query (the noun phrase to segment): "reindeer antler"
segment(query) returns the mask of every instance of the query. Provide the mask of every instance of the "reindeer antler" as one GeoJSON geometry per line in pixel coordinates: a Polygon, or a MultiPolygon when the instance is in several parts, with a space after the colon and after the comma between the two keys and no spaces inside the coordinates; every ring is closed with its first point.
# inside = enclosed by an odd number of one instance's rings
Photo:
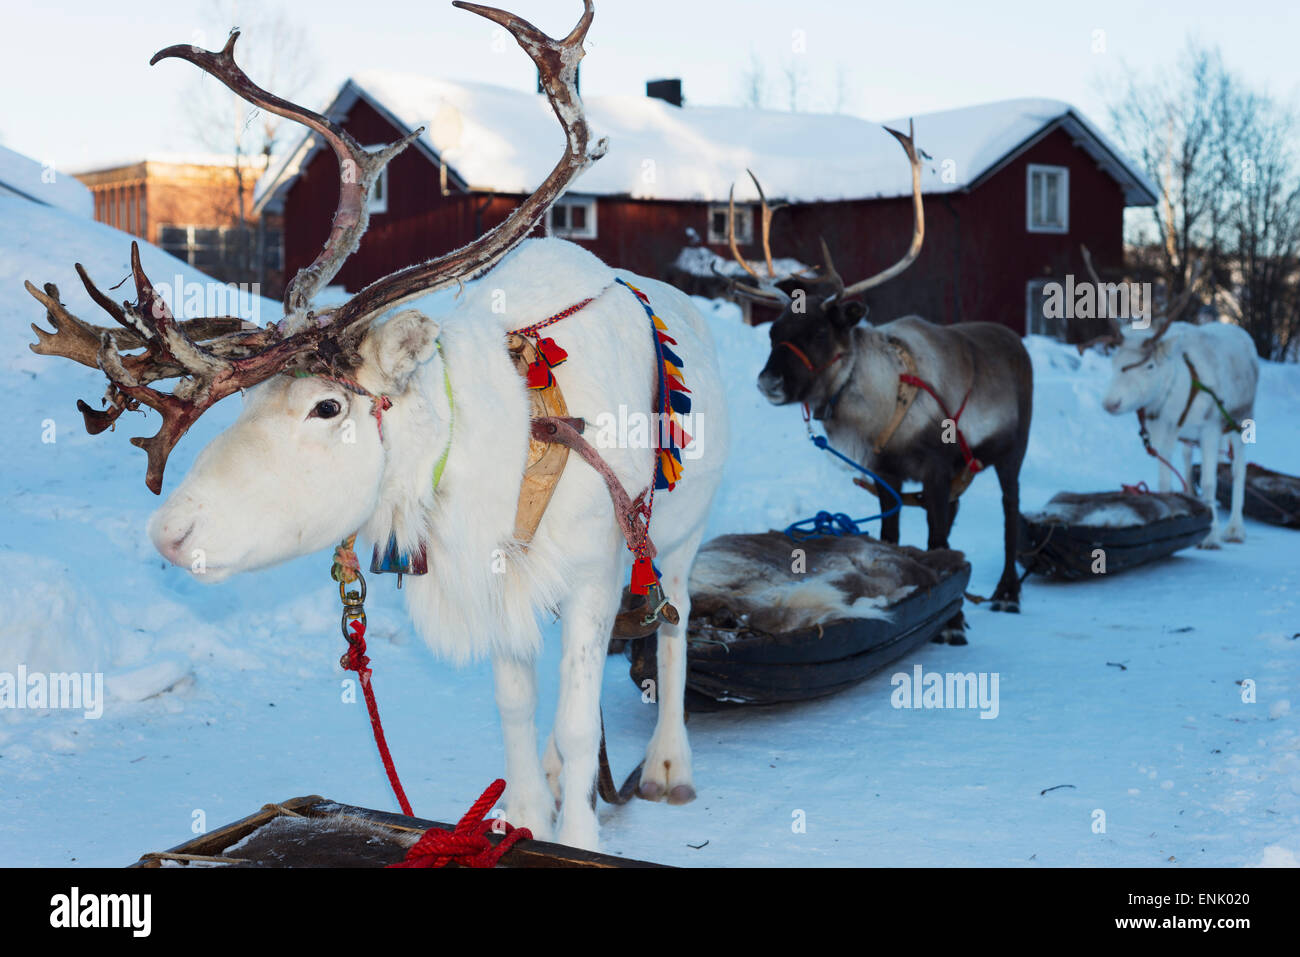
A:
{"type": "MultiPolygon", "coordinates": [[[[1164,311],[1151,319],[1154,333],[1142,342],[1142,358],[1135,365],[1145,362],[1155,350],[1155,346],[1186,308],[1192,298],[1195,284],[1200,274],[1203,263],[1198,259],[1193,265],[1188,281],[1182,293],[1175,299],[1167,303],[1164,311]]],[[[1077,349],[1080,354],[1097,345],[1116,345],[1123,341],[1122,327],[1117,317],[1111,316],[1107,309],[1108,332],[1077,345],[1077,349]]],[[[1080,248],[1085,267],[1091,280],[1098,289],[1098,301],[1103,283],[1096,270],[1088,246],[1081,244],[1080,248]]]]}
{"type": "Polygon", "coordinates": [[[340,192],[329,237],[316,259],[297,273],[286,289],[283,321],[264,329],[231,317],[177,321],[145,274],[134,242],[131,261],[138,300],[119,305],[100,291],[78,263],[77,271],[90,295],[122,328],[106,328],[85,323],[66,310],[53,283],[40,290],[28,282],[25,287],[46,309],[53,334],[33,325],[39,341],[30,347],[40,354],[61,356],[103,370],[109,380],[107,409],[100,411],[77,402],[92,435],[110,427],[125,410],[148,406],[162,414],[163,424],[153,437],[131,439],[148,453],[147,487],[159,494],[168,454],[194,421],[218,400],[291,369],[344,372],[357,361],[356,348],[372,321],[400,300],[464,280],[494,265],[527,235],[573,179],[606,151],[604,139],[589,149],[590,136],[576,87],[577,66],[583,55],[582,44],[594,15],[592,0],[584,0],[584,15],[566,38],[555,42],[526,21],[502,10],[461,2],[453,4],[501,24],[536,63],[548,98],[567,135],[565,153],[545,182],[499,226],[469,245],[437,259],[401,270],[370,285],[339,307],[316,316],[311,303],[356,248],[368,224],[367,198],[371,185],[387,163],[422,132],[422,128],[379,150],[367,151],[328,118],[276,96],[253,83],[234,61],[235,30],[219,52],[178,44],[154,54],[151,65],[167,58],[185,59],[213,76],[249,103],[303,124],[323,137],[337,156],[340,172],[340,192]],[[182,379],[171,394],[154,389],[149,383],[171,378],[182,379]],[[125,356],[120,350],[137,348],[145,351],[125,356]]]}
{"type": "Polygon", "coordinates": [[[734,185],[730,188],[728,206],[728,245],[735,260],[749,276],[756,280],[754,285],[740,282],[719,272],[712,262],[711,268],[715,275],[726,280],[732,292],[755,301],[783,307],[791,303],[791,297],[775,284],[791,277],[778,277],[775,271],[770,241],[771,222],[775,211],[784,208],[787,204],[769,205],[760,182],[752,170],[746,169],[759,195],[761,209],[760,228],[761,243],[768,276],[762,278],[740,252],[735,230],[734,185]]]}
{"type": "Polygon", "coordinates": [[[837,290],[828,299],[846,299],[880,285],[905,271],[919,257],[924,237],[924,215],[921,186],[921,163],[915,146],[913,122],[909,119],[909,132],[905,135],[899,131],[888,127],[884,127],[902,146],[908,157],[911,169],[914,224],[911,242],[905,255],[892,266],[874,275],[846,287],[835,268],[825,239],[821,240],[825,274],[837,290]]]}

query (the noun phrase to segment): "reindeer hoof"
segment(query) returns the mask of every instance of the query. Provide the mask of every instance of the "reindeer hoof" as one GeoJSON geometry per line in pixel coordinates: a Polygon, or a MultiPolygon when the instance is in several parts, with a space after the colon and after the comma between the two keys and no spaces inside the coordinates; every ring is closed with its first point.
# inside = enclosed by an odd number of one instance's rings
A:
{"type": "Polygon", "coordinates": [[[1020,614],[1020,607],[1018,599],[994,599],[990,605],[990,611],[1020,614]]]}
{"type": "Polygon", "coordinates": [[[668,795],[667,802],[671,805],[683,805],[694,801],[696,797],[696,793],[694,789],[687,785],[677,785],[671,789],[668,795]]]}
{"type": "Polygon", "coordinates": [[[663,799],[663,788],[659,783],[652,781],[639,783],[635,796],[648,801],[656,802],[663,799]]]}
{"type": "Polygon", "coordinates": [[[968,642],[966,637],[964,625],[958,626],[954,626],[950,624],[945,626],[933,640],[937,643],[945,643],[951,645],[966,645],[968,642]]]}

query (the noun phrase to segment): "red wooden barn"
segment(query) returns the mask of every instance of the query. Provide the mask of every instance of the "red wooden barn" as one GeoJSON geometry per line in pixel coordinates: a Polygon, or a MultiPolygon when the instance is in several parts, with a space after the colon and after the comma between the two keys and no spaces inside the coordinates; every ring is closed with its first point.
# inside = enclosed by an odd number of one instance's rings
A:
{"type": "MultiPolygon", "coordinates": [[[[758,259],[755,192],[745,170],[754,170],[771,202],[790,204],[773,219],[773,252],[801,263],[819,263],[819,236],[827,238],[840,273],[850,282],[884,268],[903,254],[911,235],[910,171],[903,150],[879,125],[856,117],[681,105],[680,83],[657,81],[646,97],[588,97],[583,100],[593,128],[611,141],[608,154],[582,175],[551,212],[543,229],[586,246],[609,263],[690,286],[695,274],[706,284],[714,254],[725,258],[727,193],[736,184],[738,234],[750,259],[758,259]]],[[[927,238],[919,259],[903,276],[869,293],[873,319],[885,320],[913,311],[935,321],[987,320],[1004,323],[1020,332],[1060,333],[1041,313],[1041,283],[1084,271],[1078,247],[1086,243],[1103,273],[1121,268],[1124,209],[1157,201],[1153,187],[1083,115],[1060,101],[1024,98],[914,117],[916,141],[925,154],[923,180],[927,238]]],[[[463,245],[496,224],[543,180],[563,150],[562,133],[543,96],[495,87],[379,71],[350,78],[325,112],[365,145],[386,144],[422,125],[426,132],[392,162],[371,196],[371,227],[338,279],[350,292],[395,269],[463,245]]],[[[260,182],[257,211],[283,212],[286,274],[311,261],[327,236],[338,187],[337,162],[316,136],[306,136],[260,182]]]]}

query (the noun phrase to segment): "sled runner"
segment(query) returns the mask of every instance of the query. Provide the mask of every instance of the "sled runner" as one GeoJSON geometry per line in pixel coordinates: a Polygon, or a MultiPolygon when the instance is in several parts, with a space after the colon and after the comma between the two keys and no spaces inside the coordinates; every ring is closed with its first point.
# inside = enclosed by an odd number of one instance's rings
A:
{"type": "MultiPolygon", "coordinates": [[[[758,534],[722,536],[701,546],[691,578],[691,613],[688,633],[686,706],[689,711],[714,711],[745,704],[771,704],[812,699],[842,691],[931,640],[961,607],[971,569],[961,552],[892,546],[864,535],[794,541],[780,531],[758,534]]],[[[654,636],[627,642],[632,679],[641,687],[658,677],[654,636]]]]}
{"type": "MultiPolygon", "coordinates": [[[[1242,515],[1264,522],[1289,528],[1300,528],[1300,478],[1249,463],[1246,468],[1246,479],[1242,515]]],[[[1231,508],[1231,464],[1219,463],[1216,499],[1224,508],[1231,508]]],[[[1192,470],[1191,480],[1199,486],[1200,478],[1200,464],[1195,464],[1192,470]]]]}
{"type": "MultiPolygon", "coordinates": [[[[432,827],[450,831],[453,825],[342,804],[313,795],[267,805],[253,815],[211,831],[166,852],[145,854],[131,867],[226,867],[249,868],[384,867],[401,861],[423,833],[432,827]]],[[[634,868],[662,866],[638,860],[621,858],[541,841],[520,840],[508,849],[497,866],[516,868],[634,868]]],[[[502,838],[489,833],[489,841],[496,845],[502,838]]]]}
{"type": "Polygon", "coordinates": [[[1202,541],[1210,529],[1211,517],[1208,507],[1187,494],[1128,492],[1057,493],[1042,512],[1021,516],[1018,558],[1026,573],[1067,580],[1099,577],[1165,557],[1202,541]]]}

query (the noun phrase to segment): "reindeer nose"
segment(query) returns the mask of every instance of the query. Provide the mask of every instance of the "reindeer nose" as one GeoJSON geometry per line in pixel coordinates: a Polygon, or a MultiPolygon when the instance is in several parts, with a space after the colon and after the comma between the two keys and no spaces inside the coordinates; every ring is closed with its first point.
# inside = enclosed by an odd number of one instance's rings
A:
{"type": "Polygon", "coordinates": [[[777,404],[784,402],[785,396],[783,385],[779,376],[765,371],[758,378],[758,390],[771,402],[777,404]]]}
{"type": "Polygon", "coordinates": [[[1120,401],[1113,399],[1104,400],[1103,406],[1109,413],[1114,414],[1118,412],[1120,407],[1120,401]]]}
{"type": "Polygon", "coordinates": [[[178,534],[171,528],[164,526],[157,529],[154,535],[154,543],[159,552],[173,565],[179,565],[183,564],[182,554],[184,550],[185,544],[193,532],[195,526],[192,521],[184,530],[178,534]]]}

